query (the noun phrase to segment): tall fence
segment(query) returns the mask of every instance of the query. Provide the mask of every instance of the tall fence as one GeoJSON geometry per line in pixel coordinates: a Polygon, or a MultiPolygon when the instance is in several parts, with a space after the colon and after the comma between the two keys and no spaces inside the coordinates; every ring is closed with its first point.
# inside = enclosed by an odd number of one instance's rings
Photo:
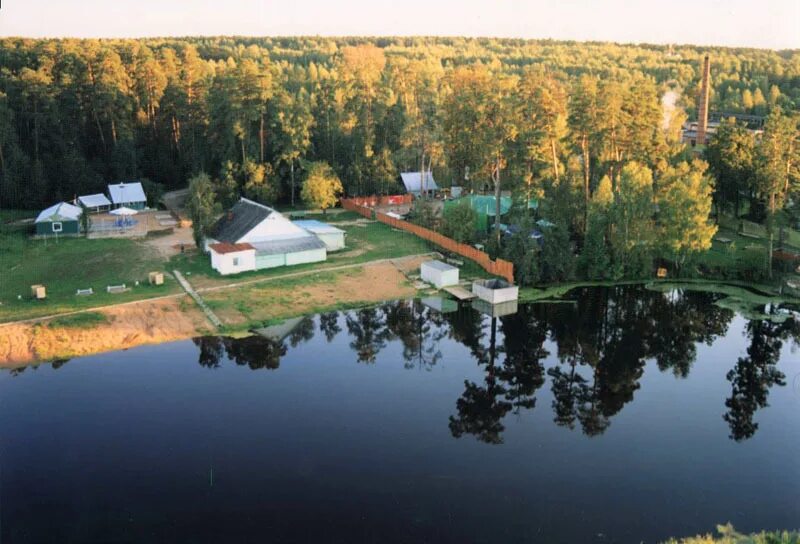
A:
{"type": "Polygon", "coordinates": [[[466,244],[459,243],[454,240],[434,231],[406,221],[392,217],[386,214],[374,211],[353,201],[353,199],[342,199],[343,208],[356,212],[368,218],[373,218],[392,227],[406,231],[431,242],[440,247],[474,261],[491,274],[502,277],[513,283],[514,279],[513,268],[513,263],[501,259],[493,260],[486,253],[466,244]]]}

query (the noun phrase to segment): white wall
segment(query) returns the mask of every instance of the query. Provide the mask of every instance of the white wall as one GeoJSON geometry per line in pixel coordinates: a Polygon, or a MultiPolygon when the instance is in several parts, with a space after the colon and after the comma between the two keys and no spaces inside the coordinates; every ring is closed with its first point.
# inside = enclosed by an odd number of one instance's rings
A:
{"type": "Polygon", "coordinates": [[[459,280],[459,269],[454,267],[448,270],[440,270],[430,265],[426,262],[423,262],[421,266],[421,280],[434,284],[438,288],[449,286],[457,285],[459,280]]]}
{"type": "Polygon", "coordinates": [[[233,274],[255,270],[255,249],[236,252],[221,254],[211,250],[211,264],[213,268],[223,275],[233,274]],[[234,265],[234,259],[238,259],[238,265],[234,265]]]}
{"type": "Polygon", "coordinates": [[[325,261],[327,257],[325,248],[315,249],[291,253],[286,253],[286,265],[288,266],[300,264],[325,261]]]}
{"type": "Polygon", "coordinates": [[[339,233],[321,233],[315,234],[326,246],[327,251],[334,251],[339,250],[345,248],[345,232],[339,233]]]}
{"type": "Polygon", "coordinates": [[[288,219],[278,212],[274,211],[269,216],[236,242],[248,242],[250,243],[274,239],[291,238],[301,236],[306,236],[308,233],[303,229],[295,225],[288,219]]]}

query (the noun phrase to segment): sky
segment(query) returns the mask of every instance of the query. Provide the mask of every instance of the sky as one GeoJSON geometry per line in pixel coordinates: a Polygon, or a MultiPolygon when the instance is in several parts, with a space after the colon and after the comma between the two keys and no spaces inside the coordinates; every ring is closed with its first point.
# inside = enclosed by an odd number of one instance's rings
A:
{"type": "Polygon", "coordinates": [[[517,38],[615,41],[625,43],[659,43],[757,47],[777,49],[800,48],[800,0],[390,0],[0,0],[0,36],[51,37],[129,37],[211,35],[283,36],[300,35],[345,36],[406,36],[413,35],[513,37],[517,38]]]}

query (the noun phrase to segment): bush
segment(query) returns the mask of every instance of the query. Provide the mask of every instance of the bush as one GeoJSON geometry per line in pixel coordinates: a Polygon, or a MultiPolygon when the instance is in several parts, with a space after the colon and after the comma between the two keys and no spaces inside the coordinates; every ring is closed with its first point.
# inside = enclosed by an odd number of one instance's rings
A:
{"type": "Polygon", "coordinates": [[[477,238],[477,233],[475,228],[478,218],[477,212],[472,207],[469,202],[465,200],[454,206],[448,208],[444,211],[441,229],[441,233],[461,243],[470,244],[474,243],[477,238]]]}

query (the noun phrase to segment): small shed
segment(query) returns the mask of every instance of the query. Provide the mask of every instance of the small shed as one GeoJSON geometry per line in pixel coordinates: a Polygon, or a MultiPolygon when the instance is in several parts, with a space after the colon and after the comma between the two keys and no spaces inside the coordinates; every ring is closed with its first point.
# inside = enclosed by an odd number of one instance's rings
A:
{"type": "Polygon", "coordinates": [[[437,260],[432,260],[421,263],[421,279],[436,286],[438,288],[457,285],[459,280],[459,270],[458,268],[437,260]]]}
{"type": "Polygon", "coordinates": [[[489,279],[487,280],[481,280],[473,282],[472,287],[472,291],[478,298],[491,304],[497,304],[509,302],[518,300],[518,286],[514,286],[502,279],[489,279]]]}
{"type": "Polygon", "coordinates": [[[313,234],[324,243],[328,251],[335,251],[345,248],[345,238],[346,232],[329,224],[315,220],[296,220],[294,224],[313,234]]]}
{"type": "Polygon", "coordinates": [[[80,217],[82,213],[81,208],[65,202],[61,202],[42,211],[37,217],[35,221],[36,235],[54,235],[79,234],[80,230],[80,217]]]}
{"type": "Polygon", "coordinates": [[[407,172],[401,173],[401,178],[407,192],[415,196],[419,196],[423,193],[431,193],[440,190],[433,177],[432,172],[426,171],[423,179],[421,172],[407,172]]]}
{"type": "Polygon", "coordinates": [[[142,210],[146,208],[147,204],[147,199],[143,188],[141,182],[128,182],[108,185],[109,195],[113,208],[126,207],[137,210],[142,210]]]}
{"type": "Polygon", "coordinates": [[[250,243],[233,243],[221,242],[219,243],[212,243],[208,247],[211,258],[211,266],[221,274],[225,275],[238,273],[246,271],[251,271],[256,269],[256,250],[250,243]]]}
{"type": "Polygon", "coordinates": [[[78,197],[78,202],[86,211],[93,213],[104,212],[109,210],[111,206],[111,202],[103,193],[98,193],[96,194],[86,195],[78,197]]]}

